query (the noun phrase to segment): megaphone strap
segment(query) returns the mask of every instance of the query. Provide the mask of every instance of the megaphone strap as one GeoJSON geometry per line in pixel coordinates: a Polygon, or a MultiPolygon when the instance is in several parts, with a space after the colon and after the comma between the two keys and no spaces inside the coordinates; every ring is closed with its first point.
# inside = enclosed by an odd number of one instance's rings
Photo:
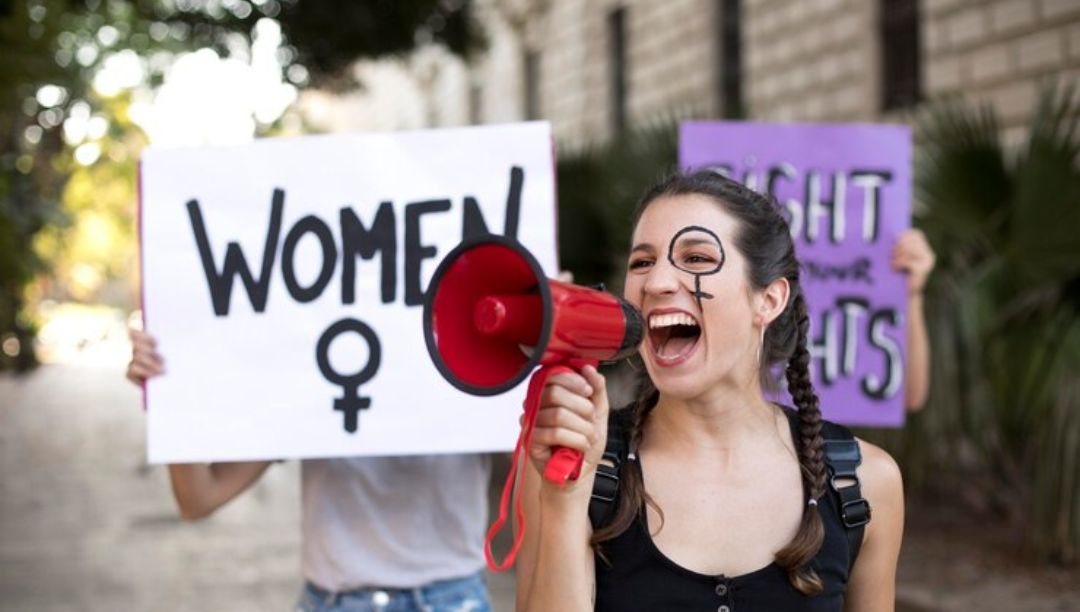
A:
{"type": "Polygon", "coordinates": [[[530,380],[528,391],[524,404],[524,422],[512,456],[511,465],[502,489],[499,506],[499,515],[487,532],[484,551],[488,568],[494,572],[503,572],[512,567],[522,542],[526,527],[526,523],[520,495],[515,486],[519,466],[528,460],[527,454],[529,449],[543,389],[550,377],[561,372],[572,372],[573,370],[565,366],[544,366],[534,373],[530,380]],[[514,537],[513,545],[501,563],[496,561],[492,552],[492,542],[505,523],[508,514],[512,496],[515,514],[520,527],[514,537]]]}

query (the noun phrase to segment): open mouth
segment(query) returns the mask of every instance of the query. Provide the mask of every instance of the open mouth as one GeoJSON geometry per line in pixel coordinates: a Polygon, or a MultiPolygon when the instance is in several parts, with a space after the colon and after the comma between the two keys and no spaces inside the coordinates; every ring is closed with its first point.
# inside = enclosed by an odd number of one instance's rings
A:
{"type": "Polygon", "coordinates": [[[693,353],[701,334],[701,328],[695,319],[688,314],[680,312],[675,313],[653,314],[649,317],[649,334],[650,344],[657,362],[662,365],[675,365],[684,361],[693,353]]]}

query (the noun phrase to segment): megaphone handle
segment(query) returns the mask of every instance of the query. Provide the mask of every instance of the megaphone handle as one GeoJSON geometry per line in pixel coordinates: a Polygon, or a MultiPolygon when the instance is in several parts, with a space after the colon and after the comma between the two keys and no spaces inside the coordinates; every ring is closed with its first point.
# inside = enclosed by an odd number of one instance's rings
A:
{"type": "MultiPolygon", "coordinates": [[[[567,482],[578,478],[583,462],[583,456],[581,452],[564,447],[554,447],[552,455],[546,463],[543,476],[547,481],[560,486],[565,486],[567,482]]],[[[526,400],[526,410],[538,412],[544,385],[551,376],[564,372],[575,372],[572,368],[562,365],[545,365],[533,374],[526,400]],[[532,383],[540,378],[539,384],[532,383]]]]}
{"type": "MultiPolygon", "coordinates": [[[[484,553],[488,568],[493,572],[502,572],[512,567],[521,544],[526,527],[524,513],[520,497],[514,489],[518,467],[526,461],[543,388],[550,377],[561,372],[574,372],[571,368],[559,365],[542,367],[532,375],[524,405],[524,421],[512,457],[511,465],[503,486],[499,506],[499,516],[490,527],[486,536],[484,553]],[[514,538],[512,548],[501,563],[496,561],[491,550],[492,542],[506,521],[512,494],[514,499],[515,513],[520,528],[514,538]]],[[[554,454],[545,468],[545,478],[555,458],[554,454]]],[[[561,448],[560,450],[581,455],[569,449],[561,448]]],[[[577,470],[580,473],[580,458],[577,470]]],[[[564,478],[560,483],[566,483],[564,478]]]]}

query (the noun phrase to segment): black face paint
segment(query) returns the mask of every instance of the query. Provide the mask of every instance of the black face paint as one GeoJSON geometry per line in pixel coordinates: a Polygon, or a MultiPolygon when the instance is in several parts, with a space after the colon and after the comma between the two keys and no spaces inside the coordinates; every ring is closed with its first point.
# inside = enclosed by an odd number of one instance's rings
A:
{"type": "Polygon", "coordinates": [[[701,291],[701,277],[718,273],[722,268],[726,260],[726,255],[722,243],[717,235],[712,231],[700,226],[688,226],[677,232],[672,239],[669,245],[668,260],[675,267],[694,276],[695,280],[695,285],[693,294],[699,305],[700,310],[702,306],[702,298],[713,299],[714,295],[701,291]],[[691,232],[699,232],[707,235],[695,240],[696,242],[714,243],[719,251],[719,259],[714,268],[702,270],[689,270],[675,261],[675,247],[680,238],[691,232]]]}

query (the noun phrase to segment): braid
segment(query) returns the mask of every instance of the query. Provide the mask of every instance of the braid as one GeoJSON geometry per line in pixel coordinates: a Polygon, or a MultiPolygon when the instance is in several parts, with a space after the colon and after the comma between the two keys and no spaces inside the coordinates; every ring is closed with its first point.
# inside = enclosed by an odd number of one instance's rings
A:
{"type": "Polygon", "coordinates": [[[638,398],[633,408],[634,412],[629,434],[630,447],[636,449],[642,441],[644,425],[649,415],[655,407],[659,399],[659,393],[646,373],[640,376],[638,398]]]}
{"type": "MultiPolygon", "coordinates": [[[[806,304],[801,292],[793,287],[794,299],[790,307],[793,311],[797,332],[797,343],[786,370],[789,390],[798,409],[799,426],[798,455],[804,486],[808,499],[817,500],[825,494],[826,478],[822,436],[822,422],[818,398],[812,387],[809,372],[810,354],[806,347],[809,323],[806,304]]],[[[802,593],[810,595],[819,593],[823,589],[821,580],[809,564],[820,549],[824,538],[824,529],[817,505],[806,504],[799,530],[789,544],[775,555],[777,562],[786,569],[791,583],[802,593]]]]}

